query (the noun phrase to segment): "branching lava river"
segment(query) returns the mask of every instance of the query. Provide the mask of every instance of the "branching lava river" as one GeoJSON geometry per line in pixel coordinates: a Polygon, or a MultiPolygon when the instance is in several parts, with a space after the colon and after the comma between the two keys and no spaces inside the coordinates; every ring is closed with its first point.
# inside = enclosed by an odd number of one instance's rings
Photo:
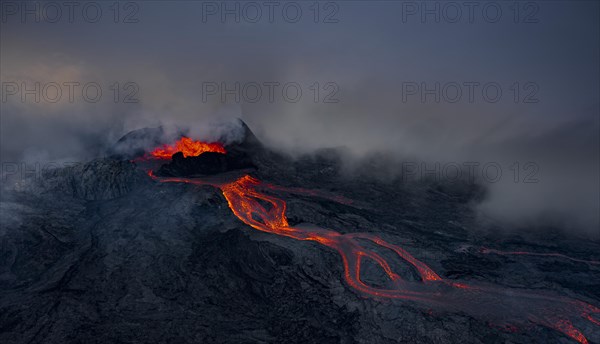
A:
{"type": "Polygon", "coordinates": [[[588,337],[596,343],[600,337],[600,308],[582,301],[547,292],[536,292],[487,284],[467,284],[445,279],[401,247],[387,242],[375,235],[355,233],[344,234],[331,230],[315,227],[310,229],[290,226],[286,217],[286,202],[282,199],[272,195],[279,192],[303,193],[310,196],[323,197],[339,202],[346,203],[345,199],[314,191],[297,188],[285,188],[262,182],[247,174],[233,182],[220,184],[195,178],[166,178],[154,176],[150,170],[148,173],[154,180],[165,183],[185,183],[197,185],[209,185],[219,188],[227,201],[230,209],[240,221],[257,230],[304,241],[313,241],[330,248],[340,254],[343,265],[345,282],[364,295],[378,298],[401,299],[415,302],[438,311],[464,313],[508,330],[527,330],[536,324],[557,330],[580,343],[588,343],[588,337]],[[372,249],[366,248],[364,242],[370,242],[380,250],[390,250],[415,269],[420,277],[420,281],[411,281],[404,279],[394,271],[393,265],[372,249]],[[374,262],[385,272],[390,281],[391,288],[380,288],[371,286],[361,280],[361,264],[366,258],[374,262]]]}

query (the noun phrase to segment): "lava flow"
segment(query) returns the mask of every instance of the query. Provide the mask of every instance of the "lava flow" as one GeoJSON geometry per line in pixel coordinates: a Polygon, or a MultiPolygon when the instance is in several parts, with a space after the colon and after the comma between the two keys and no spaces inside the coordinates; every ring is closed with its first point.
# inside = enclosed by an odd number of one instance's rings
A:
{"type": "Polygon", "coordinates": [[[216,142],[212,143],[205,143],[200,141],[196,141],[187,137],[183,137],[173,145],[164,145],[161,147],[155,149],[149,153],[149,157],[160,159],[170,159],[172,155],[178,152],[183,152],[184,157],[197,156],[203,153],[208,152],[226,153],[224,146],[220,143],[216,142]]]}
{"type": "Polygon", "coordinates": [[[594,326],[600,326],[600,308],[582,301],[548,293],[528,291],[484,284],[466,284],[444,279],[424,263],[418,260],[401,247],[391,244],[372,234],[360,233],[342,234],[332,230],[289,226],[286,214],[286,202],[282,199],[260,190],[302,193],[312,196],[330,198],[326,194],[298,188],[285,188],[261,182],[247,174],[231,183],[220,183],[191,178],[165,178],[154,176],[150,170],[148,175],[160,182],[187,183],[197,185],[210,185],[220,189],[234,215],[245,224],[257,230],[305,241],[313,241],[337,251],[341,255],[344,271],[344,277],[347,283],[355,289],[369,296],[414,301],[441,311],[456,312],[464,312],[479,319],[483,319],[508,328],[513,325],[521,325],[526,328],[533,323],[557,330],[580,343],[588,343],[587,337],[571,322],[575,320],[581,322],[590,321],[595,339],[599,331],[594,326]],[[420,281],[405,280],[396,272],[388,261],[375,251],[361,245],[361,240],[373,243],[381,250],[390,250],[404,261],[411,265],[420,277],[420,281]],[[380,288],[371,286],[361,280],[361,264],[365,259],[369,259],[377,264],[387,274],[391,288],[380,288]]]}

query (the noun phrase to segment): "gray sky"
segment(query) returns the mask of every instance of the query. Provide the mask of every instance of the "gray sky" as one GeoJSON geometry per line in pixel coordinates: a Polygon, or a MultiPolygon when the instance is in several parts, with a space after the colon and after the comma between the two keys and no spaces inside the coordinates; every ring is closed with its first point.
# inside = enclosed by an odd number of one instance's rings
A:
{"type": "MultiPolygon", "coordinates": [[[[321,147],[345,146],[358,156],[374,150],[388,150],[400,158],[415,157],[432,162],[499,162],[504,173],[500,181],[490,184],[490,198],[478,207],[490,216],[521,224],[555,222],[593,234],[598,232],[599,184],[599,6],[597,1],[481,2],[471,7],[465,2],[445,2],[341,1],[253,2],[152,1],[142,2],[81,2],[72,10],[61,2],[2,2],[0,73],[3,85],[1,128],[2,160],[83,159],[100,151],[130,129],[167,124],[193,127],[202,136],[211,121],[241,116],[267,144],[291,152],[307,152],[321,147]],[[538,183],[514,183],[511,167],[515,163],[534,162],[539,168],[538,183]],[[103,93],[94,104],[80,95],[84,84],[97,83],[103,93]],[[23,84],[32,90],[39,81],[39,103],[31,93],[23,98],[23,84]],[[69,81],[79,83],[71,103],[67,94],[69,81]],[[58,102],[51,102],[56,92],[50,83],[60,84],[63,95],[58,102]],[[234,89],[239,82],[239,102],[233,94],[223,94],[223,88],[234,89]],[[273,87],[273,101],[268,100],[269,87],[273,87]],[[135,103],[122,102],[128,94],[135,103]],[[257,88],[263,93],[255,103],[257,88]],[[299,88],[303,95],[293,100],[299,88]],[[436,90],[424,95],[423,88],[436,90]],[[95,19],[98,7],[103,13],[95,19]],[[498,88],[503,94],[495,100],[498,88]]],[[[94,98],[94,86],[87,95],[94,98]]]]}

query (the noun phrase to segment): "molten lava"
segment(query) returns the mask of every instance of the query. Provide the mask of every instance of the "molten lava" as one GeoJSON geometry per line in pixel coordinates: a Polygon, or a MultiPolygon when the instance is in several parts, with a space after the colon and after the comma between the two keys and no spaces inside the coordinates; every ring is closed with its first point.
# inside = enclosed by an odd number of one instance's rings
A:
{"type": "Polygon", "coordinates": [[[196,141],[187,137],[183,137],[173,145],[164,145],[161,147],[155,149],[149,153],[149,157],[160,159],[170,159],[172,155],[178,152],[182,152],[185,157],[191,157],[199,155],[206,152],[215,152],[225,154],[226,150],[222,144],[217,142],[211,143],[205,143],[200,141],[196,141]]]}
{"type": "Polygon", "coordinates": [[[575,327],[571,320],[586,321],[600,327],[600,322],[597,318],[600,313],[600,308],[582,301],[561,296],[483,284],[471,285],[444,279],[424,263],[415,258],[403,248],[389,243],[375,235],[363,233],[342,234],[332,230],[289,226],[286,214],[286,201],[265,192],[289,192],[330,199],[346,204],[351,202],[342,198],[332,197],[325,193],[297,188],[286,188],[264,183],[248,175],[242,177],[231,183],[219,183],[190,178],[163,178],[154,176],[150,170],[149,176],[161,182],[187,183],[197,185],[210,185],[220,189],[228,203],[229,207],[237,218],[254,229],[299,240],[316,242],[337,251],[341,255],[344,271],[344,277],[348,285],[365,294],[376,297],[409,300],[444,311],[455,312],[464,312],[474,317],[487,320],[512,330],[517,329],[511,324],[518,324],[526,327],[533,323],[552,328],[583,344],[587,344],[588,340],[580,330],[575,327]],[[361,245],[361,240],[373,242],[379,250],[390,250],[417,271],[421,281],[406,280],[396,273],[390,263],[378,253],[361,245]],[[361,264],[365,259],[369,259],[377,264],[387,275],[392,287],[387,289],[370,286],[361,279],[361,264]]]}

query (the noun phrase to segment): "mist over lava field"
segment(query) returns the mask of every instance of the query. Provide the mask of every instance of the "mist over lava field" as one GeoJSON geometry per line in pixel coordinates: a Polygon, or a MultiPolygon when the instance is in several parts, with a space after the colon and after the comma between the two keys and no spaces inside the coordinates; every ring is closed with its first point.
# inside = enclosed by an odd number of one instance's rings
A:
{"type": "Polygon", "coordinates": [[[0,343],[600,343],[600,4],[586,1],[449,2],[433,1],[269,1],[150,1],[1,1],[0,43],[1,110],[0,115],[0,343]]]}

